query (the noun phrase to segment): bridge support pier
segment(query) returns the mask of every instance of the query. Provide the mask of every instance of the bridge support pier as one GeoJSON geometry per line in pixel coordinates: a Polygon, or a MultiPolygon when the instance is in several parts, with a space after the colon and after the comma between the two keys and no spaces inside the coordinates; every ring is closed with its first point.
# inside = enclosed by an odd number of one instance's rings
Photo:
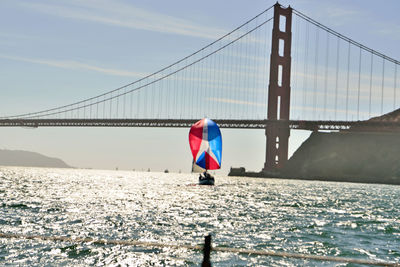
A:
{"type": "Polygon", "coordinates": [[[290,88],[291,56],[291,41],[292,7],[282,8],[278,2],[274,6],[274,18],[272,34],[272,40],[270,62],[270,72],[268,92],[268,112],[267,117],[269,121],[277,121],[266,126],[266,160],[263,171],[271,171],[282,168],[288,160],[288,144],[290,132],[289,125],[284,122],[289,120],[290,108],[290,88]]]}

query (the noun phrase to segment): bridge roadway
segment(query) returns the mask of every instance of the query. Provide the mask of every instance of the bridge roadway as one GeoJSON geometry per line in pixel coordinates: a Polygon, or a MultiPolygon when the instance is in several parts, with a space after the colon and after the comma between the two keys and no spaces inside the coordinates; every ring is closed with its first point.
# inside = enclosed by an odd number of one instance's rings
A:
{"type": "MultiPolygon", "coordinates": [[[[285,128],[315,131],[320,130],[335,131],[344,130],[365,131],[379,131],[400,132],[400,122],[364,121],[328,121],[282,120],[214,120],[221,128],[242,129],[264,129],[269,125],[277,124],[285,128]]],[[[191,119],[0,119],[0,127],[26,127],[30,128],[47,127],[151,127],[188,128],[198,120],[191,119]]]]}

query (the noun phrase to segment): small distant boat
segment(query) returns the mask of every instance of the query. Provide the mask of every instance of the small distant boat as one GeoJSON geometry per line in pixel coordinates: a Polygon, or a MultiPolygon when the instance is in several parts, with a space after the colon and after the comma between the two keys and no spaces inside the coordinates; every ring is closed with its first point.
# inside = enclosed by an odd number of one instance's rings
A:
{"type": "Polygon", "coordinates": [[[214,177],[206,171],[211,170],[220,169],[221,165],[222,149],[222,139],[220,130],[217,124],[213,121],[207,118],[205,118],[192,125],[189,134],[189,142],[193,157],[192,172],[196,170],[201,173],[199,177],[199,185],[214,185],[215,181],[214,177]]]}

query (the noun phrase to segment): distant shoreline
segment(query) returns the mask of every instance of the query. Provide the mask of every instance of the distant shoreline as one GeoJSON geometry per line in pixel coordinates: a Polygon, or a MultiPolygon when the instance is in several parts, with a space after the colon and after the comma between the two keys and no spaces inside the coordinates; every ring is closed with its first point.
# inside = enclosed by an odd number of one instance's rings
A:
{"type": "Polygon", "coordinates": [[[59,158],[49,157],[39,153],[29,151],[19,150],[14,150],[0,149],[0,166],[27,167],[34,167],[57,168],[73,168],[60,159],[59,158]]]}

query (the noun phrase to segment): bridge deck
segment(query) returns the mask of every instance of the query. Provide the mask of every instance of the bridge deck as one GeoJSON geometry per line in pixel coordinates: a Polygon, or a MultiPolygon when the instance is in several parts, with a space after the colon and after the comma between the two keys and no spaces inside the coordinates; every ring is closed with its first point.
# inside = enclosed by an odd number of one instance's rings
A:
{"type": "MultiPolygon", "coordinates": [[[[157,127],[180,128],[188,128],[197,120],[187,119],[182,119],[178,120],[174,119],[4,119],[0,121],[0,127],[27,127],[31,128],[44,127],[157,127]]],[[[244,129],[265,129],[267,125],[273,124],[282,127],[289,127],[290,129],[309,130],[313,131],[318,130],[349,130],[372,131],[400,131],[400,123],[396,122],[366,121],[315,121],[293,120],[286,121],[282,120],[278,121],[274,120],[215,120],[221,128],[244,129]]]]}

